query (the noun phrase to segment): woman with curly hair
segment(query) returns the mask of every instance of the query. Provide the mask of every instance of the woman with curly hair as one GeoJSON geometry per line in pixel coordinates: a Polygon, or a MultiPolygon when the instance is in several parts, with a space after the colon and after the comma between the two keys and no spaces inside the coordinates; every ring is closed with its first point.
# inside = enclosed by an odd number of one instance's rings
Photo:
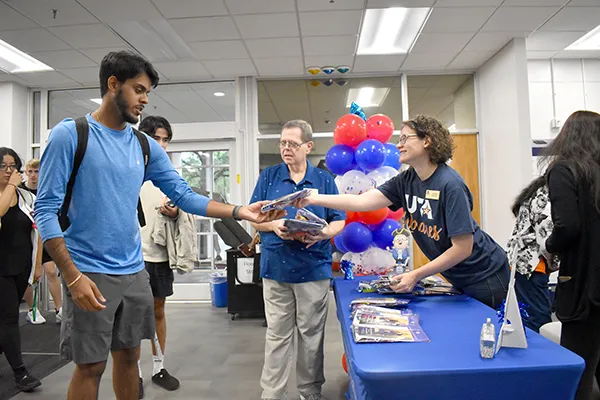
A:
{"type": "Polygon", "coordinates": [[[400,151],[400,161],[411,167],[377,188],[358,195],[312,195],[297,204],[297,206],[315,205],[350,211],[368,211],[388,207],[395,211],[402,207],[407,213],[406,225],[410,230],[418,246],[431,261],[411,271],[394,277],[397,284],[391,287],[394,291],[402,293],[411,292],[418,281],[426,277],[440,273],[457,289],[491,307],[497,308],[506,297],[509,277],[509,265],[505,251],[488,235],[482,231],[472,217],[473,197],[461,176],[446,163],[452,156],[454,149],[453,140],[447,128],[437,119],[425,116],[420,116],[404,123],[397,146],[400,151]]]}

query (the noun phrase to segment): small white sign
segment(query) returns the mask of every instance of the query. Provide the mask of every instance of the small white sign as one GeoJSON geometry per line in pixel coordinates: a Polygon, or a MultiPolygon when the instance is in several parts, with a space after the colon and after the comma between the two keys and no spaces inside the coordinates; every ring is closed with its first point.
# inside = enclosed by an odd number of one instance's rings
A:
{"type": "Polygon", "coordinates": [[[253,282],[254,262],[254,258],[237,258],[237,276],[236,285],[245,284],[252,284],[253,282]]]}

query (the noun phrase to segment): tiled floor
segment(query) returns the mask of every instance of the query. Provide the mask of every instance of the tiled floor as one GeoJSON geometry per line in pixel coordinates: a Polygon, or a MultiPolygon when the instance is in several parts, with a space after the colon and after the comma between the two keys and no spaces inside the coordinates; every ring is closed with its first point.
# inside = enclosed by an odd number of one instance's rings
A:
{"type": "MultiPolygon", "coordinates": [[[[151,383],[152,361],[148,340],[143,345],[142,367],[145,377],[146,400],[181,399],[220,400],[260,400],[261,389],[259,381],[264,357],[264,330],[261,319],[239,319],[232,322],[225,309],[217,309],[208,304],[195,304],[191,305],[167,304],[168,332],[166,366],[170,373],[181,380],[181,388],[175,392],[167,392],[151,383]]],[[[325,372],[327,381],[323,389],[323,395],[329,400],[342,400],[348,385],[348,378],[341,366],[341,358],[343,351],[338,321],[335,312],[335,303],[332,295],[330,303],[326,334],[325,355],[325,372]]],[[[73,369],[73,365],[69,364],[43,380],[43,384],[37,392],[29,394],[22,393],[14,398],[18,400],[31,399],[57,400],[66,398],[66,392],[73,369]]],[[[110,362],[101,384],[99,399],[115,399],[112,387],[112,367],[110,362]]],[[[294,400],[300,398],[295,386],[295,378],[289,382],[289,399],[294,400]]]]}

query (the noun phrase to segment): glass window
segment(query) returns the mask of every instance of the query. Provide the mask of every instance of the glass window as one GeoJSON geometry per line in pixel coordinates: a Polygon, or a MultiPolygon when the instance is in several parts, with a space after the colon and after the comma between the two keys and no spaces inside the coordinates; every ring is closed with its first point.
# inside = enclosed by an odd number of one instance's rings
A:
{"type": "Polygon", "coordinates": [[[32,153],[34,159],[40,159],[40,148],[38,147],[34,147],[32,153]]]}
{"type": "Polygon", "coordinates": [[[464,75],[438,75],[432,76],[424,75],[407,77],[409,111],[410,118],[423,114],[435,117],[444,122],[451,131],[455,129],[477,129],[475,110],[474,82],[473,75],[466,74],[464,75]]]}

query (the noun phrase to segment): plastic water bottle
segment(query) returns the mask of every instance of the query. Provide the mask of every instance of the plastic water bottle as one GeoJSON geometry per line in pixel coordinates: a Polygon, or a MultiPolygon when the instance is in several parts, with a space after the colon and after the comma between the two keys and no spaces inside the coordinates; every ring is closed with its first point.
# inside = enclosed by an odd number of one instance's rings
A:
{"type": "Polygon", "coordinates": [[[483,325],[481,330],[480,341],[480,354],[482,358],[489,359],[493,358],[495,354],[495,343],[496,339],[495,330],[495,326],[491,323],[491,319],[487,317],[487,321],[483,325]]]}

